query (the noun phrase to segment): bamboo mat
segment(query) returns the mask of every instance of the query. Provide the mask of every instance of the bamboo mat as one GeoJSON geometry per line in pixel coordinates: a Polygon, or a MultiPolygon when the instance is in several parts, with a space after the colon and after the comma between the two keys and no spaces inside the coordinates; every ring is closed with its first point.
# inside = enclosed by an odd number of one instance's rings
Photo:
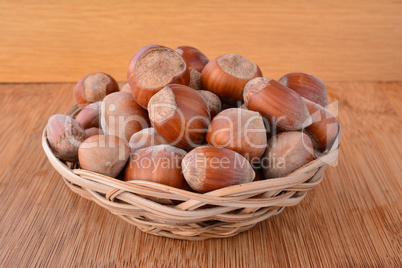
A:
{"type": "Polygon", "coordinates": [[[270,267],[308,267],[402,267],[402,211],[402,148],[401,144],[402,122],[402,82],[351,82],[337,83],[328,84],[330,99],[339,101],[339,118],[343,128],[342,146],[338,166],[327,168],[323,182],[306,197],[299,206],[287,208],[282,213],[259,224],[253,229],[232,238],[193,242],[168,239],[145,234],[93,203],[80,197],[69,190],[47,161],[40,144],[42,131],[49,117],[56,113],[63,113],[74,103],[71,96],[73,84],[0,84],[0,113],[2,117],[0,127],[0,267],[24,267],[28,266],[49,267],[93,266],[110,267],[270,267]]]}

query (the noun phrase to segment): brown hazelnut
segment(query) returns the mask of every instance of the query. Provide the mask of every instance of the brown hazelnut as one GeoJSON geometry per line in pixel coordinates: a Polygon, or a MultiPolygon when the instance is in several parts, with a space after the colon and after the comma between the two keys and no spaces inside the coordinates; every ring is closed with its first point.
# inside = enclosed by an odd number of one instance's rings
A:
{"type": "Polygon", "coordinates": [[[147,111],[140,106],[134,99],[130,93],[124,92],[117,92],[109,95],[103,100],[101,111],[101,122],[102,128],[105,134],[118,136],[129,142],[132,135],[144,128],[149,127],[149,123],[147,111]]]}
{"type": "Polygon", "coordinates": [[[152,126],[151,128],[146,128],[132,135],[129,144],[131,148],[131,152],[133,153],[138,150],[144,148],[152,146],[164,144],[168,144],[168,142],[163,139],[152,126]]]}
{"type": "Polygon", "coordinates": [[[305,98],[302,98],[305,103],[312,118],[312,124],[305,129],[310,132],[316,139],[319,145],[318,148],[319,151],[323,152],[328,149],[330,149],[330,146],[336,137],[338,130],[338,124],[336,119],[329,110],[326,109],[322,106],[305,98]]]}
{"type": "Polygon", "coordinates": [[[169,84],[179,84],[188,85],[190,80],[190,73],[184,60],[179,53],[170,48],[158,45],[150,45],[142,48],[136,53],[130,62],[127,75],[129,84],[132,89],[132,93],[135,99],[143,108],[147,108],[150,98],[160,90],[169,84]]]}
{"type": "Polygon", "coordinates": [[[100,126],[100,119],[101,101],[97,102],[91,103],[83,108],[78,114],[75,118],[81,125],[84,129],[93,128],[99,128],[100,126]]]}
{"type": "Polygon", "coordinates": [[[218,96],[215,94],[209,91],[205,90],[198,90],[197,92],[203,97],[207,104],[209,109],[211,118],[214,118],[222,109],[222,104],[218,96]]]}
{"type": "Polygon", "coordinates": [[[275,80],[263,77],[257,77],[246,84],[244,91],[244,100],[246,105],[249,110],[257,111],[268,120],[271,125],[280,129],[288,131],[293,130],[300,130],[311,124],[311,117],[305,104],[301,98],[297,93],[281,84],[275,80]]]}
{"type": "Polygon", "coordinates": [[[76,85],[73,92],[73,96],[77,104],[83,104],[95,102],[100,101],[107,95],[111,93],[119,91],[119,86],[115,79],[109,75],[104,73],[99,72],[97,73],[93,73],[86,76],[81,79],[76,85]]]}
{"type": "Polygon", "coordinates": [[[313,146],[310,138],[302,132],[296,131],[291,131],[289,132],[282,132],[269,139],[267,143],[267,148],[261,160],[261,166],[263,170],[264,176],[266,179],[286,176],[309,162],[313,160],[313,146]]]}
{"type": "Polygon", "coordinates": [[[245,158],[236,152],[228,149],[209,146],[200,146],[189,152],[184,158],[182,162],[183,173],[186,180],[190,187],[196,191],[203,193],[229,186],[251,182],[255,177],[255,173],[250,164],[245,158]]]}
{"type": "Polygon", "coordinates": [[[88,138],[79,146],[78,155],[79,161],[81,168],[115,178],[120,172],[124,168],[130,154],[130,148],[126,141],[116,136],[106,135],[96,135],[88,138]]]}
{"type": "Polygon", "coordinates": [[[248,110],[248,109],[245,103],[244,103],[238,108],[243,109],[244,109],[248,110]]]}
{"type": "Polygon", "coordinates": [[[259,160],[265,151],[267,142],[267,136],[266,131],[262,117],[258,112],[237,108],[230,108],[219,113],[211,122],[206,135],[206,139],[209,144],[218,147],[230,149],[237,152],[251,162],[255,162],[259,160]]]}
{"type": "Polygon", "coordinates": [[[169,143],[183,149],[190,149],[195,147],[204,141],[205,135],[210,119],[209,109],[206,102],[200,94],[193,89],[183,85],[172,84],[165,87],[152,97],[148,104],[148,110],[151,123],[159,134],[169,143]]]}
{"type": "Polygon", "coordinates": [[[150,181],[162,184],[181,189],[187,189],[187,185],[182,172],[181,163],[183,158],[186,154],[186,151],[167,144],[163,144],[140,149],[135,152],[131,155],[130,161],[127,167],[124,180],[126,181],[137,180],[143,180],[150,181]]]}
{"type": "Polygon", "coordinates": [[[196,90],[202,90],[201,77],[201,73],[200,73],[196,70],[192,68],[190,68],[190,81],[188,86],[196,90]]]}
{"type": "Polygon", "coordinates": [[[281,77],[278,82],[289,88],[293,90],[301,96],[307,99],[324,107],[326,107],[328,104],[327,88],[323,81],[319,78],[309,74],[301,73],[290,73],[281,77]]]}
{"type": "Polygon", "coordinates": [[[87,138],[88,138],[95,135],[104,135],[104,133],[102,129],[96,127],[92,127],[92,128],[85,129],[85,133],[87,138]]]}
{"type": "Polygon", "coordinates": [[[262,73],[258,66],[254,63],[237,54],[226,54],[222,56],[219,56],[209,62],[204,68],[201,74],[201,81],[203,88],[212,92],[219,96],[224,103],[232,104],[243,101],[243,90],[248,81],[256,77],[261,77],[262,73]]]}
{"type": "Polygon", "coordinates": [[[175,49],[183,58],[187,64],[188,68],[196,69],[200,74],[205,66],[209,61],[208,57],[205,55],[199,50],[193,47],[187,46],[180,46],[175,49]]]}
{"type": "Polygon", "coordinates": [[[132,93],[132,90],[128,82],[126,83],[122,86],[120,90],[121,92],[125,92],[132,93]]]}
{"type": "Polygon", "coordinates": [[[76,162],[78,159],[78,148],[83,141],[84,141],[86,137],[85,132],[81,125],[77,121],[70,117],[65,115],[59,114],[51,116],[46,127],[47,137],[50,146],[55,156],[63,160],[71,162],[76,162]]]}

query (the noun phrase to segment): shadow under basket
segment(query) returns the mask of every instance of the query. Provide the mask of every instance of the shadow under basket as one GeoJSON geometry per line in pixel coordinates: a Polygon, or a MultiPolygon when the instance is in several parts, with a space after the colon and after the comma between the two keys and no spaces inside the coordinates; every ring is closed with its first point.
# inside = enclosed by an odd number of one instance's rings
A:
{"type": "Polygon", "coordinates": [[[297,205],[306,195],[308,191],[316,187],[322,180],[324,171],[327,165],[337,160],[341,135],[341,128],[339,124],[339,131],[330,150],[316,159],[285,177],[258,181],[224,188],[203,194],[196,193],[146,181],[136,181],[126,182],[82,169],[73,169],[78,166],[73,164],[69,167],[66,162],[59,160],[53,153],[48,144],[45,127],[42,138],[42,146],[51,164],[62,176],[64,181],[70,189],[83,197],[92,200],[112,213],[145,232],[150,234],[178,239],[193,240],[202,240],[212,238],[226,238],[248,230],[260,222],[280,213],[285,207],[297,205]],[[141,195],[156,197],[153,199],[161,199],[180,200],[177,205],[166,205],[141,197],[141,195]]]}

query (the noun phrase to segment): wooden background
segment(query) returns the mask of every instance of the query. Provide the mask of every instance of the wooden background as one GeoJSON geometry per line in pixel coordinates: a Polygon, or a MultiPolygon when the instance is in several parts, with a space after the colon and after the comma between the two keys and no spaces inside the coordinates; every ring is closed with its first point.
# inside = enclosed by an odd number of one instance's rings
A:
{"type": "Polygon", "coordinates": [[[246,1],[105,1],[22,1],[0,0],[0,267],[256,267],[402,267],[402,141],[402,1],[396,1],[246,1]],[[129,60],[139,48],[150,43],[157,43],[172,47],[187,44],[196,46],[212,58],[223,53],[239,53],[256,62],[267,77],[278,78],[284,73],[299,71],[315,74],[327,82],[330,101],[339,100],[339,119],[343,128],[339,166],[326,169],[324,181],[296,207],[287,208],[279,215],[260,223],[251,230],[232,238],[192,242],[157,237],[145,234],[97,205],[71,192],[48,162],[41,148],[41,135],[48,119],[53,114],[65,112],[73,104],[72,91],[75,81],[90,72],[105,71],[123,82],[129,60]]]}
{"type": "Polygon", "coordinates": [[[67,0],[59,1],[10,1],[0,0],[0,82],[75,82],[88,73],[102,71],[110,74],[120,81],[124,81],[129,60],[140,47],[154,43],[174,47],[186,44],[194,46],[205,52],[210,58],[226,53],[242,54],[259,65],[267,77],[277,79],[285,73],[299,71],[315,74],[325,81],[393,81],[402,79],[402,1],[295,1],[241,1],[235,0],[213,1],[156,0],[122,1],[67,0]]]}

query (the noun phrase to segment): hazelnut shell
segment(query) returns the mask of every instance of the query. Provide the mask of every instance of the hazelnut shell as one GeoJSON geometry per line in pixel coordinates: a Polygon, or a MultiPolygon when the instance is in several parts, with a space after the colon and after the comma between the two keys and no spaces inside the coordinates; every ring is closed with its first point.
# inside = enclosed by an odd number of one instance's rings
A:
{"type": "Polygon", "coordinates": [[[201,74],[201,82],[204,89],[212,92],[219,96],[224,103],[233,104],[243,101],[243,90],[248,81],[256,77],[261,77],[262,73],[259,67],[254,63],[237,54],[224,54],[226,55],[219,56],[210,61],[204,68],[201,74]]]}
{"type": "Polygon", "coordinates": [[[300,130],[311,124],[311,118],[308,110],[302,99],[297,93],[281,84],[275,80],[263,77],[257,77],[246,84],[244,91],[244,100],[246,105],[249,110],[257,111],[268,120],[271,125],[285,131],[300,130]]]}
{"type": "Polygon", "coordinates": [[[196,70],[197,70],[200,74],[205,66],[209,61],[208,57],[205,55],[199,50],[193,47],[189,46],[180,46],[175,49],[183,58],[187,64],[188,68],[192,68],[196,70]]]}
{"type": "Polygon", "coordinates": [[[273,178],[284,177],[311,161],[314,159],[313,145],[309,136],[302,132],[296,131],[291,131],[289,132],[282,132],[269,139],[267,143],[267,148],[261,160],[261,167],[262,167],[265,179],[273,178]]]}
{"type": "Polygon", "coordinates": [[[200,145],[204,141],[210,118],[209,109],[206,102],[200,94],[193,89],[183,85],[173,84],[167,86],[152,97],[148,105],[149,116],[152,124],[158,133],[168,142],[173,145],[183,149],[190,149],[200,145]]]}
{"type": "Polygon", "coordinates": [[[332,113],[324,107],[305,98],[302,98],[307,107],[312,119],[312,124],[305,129],[310,132],[316,139],[319,144],[319,151],[323,152],[331,147],[330,146],[334,140],[338,132],[338,124],[336,119],[332,113]]]}
{"type": "Polygon", "coordinates": [[[258,112],[250,111],[246,109],[234,108],[230,108],[219,113],[211,122],[206,135],[206,139],[209,144],[213,146],[226,148],[237,152],[243,156],[251,162],[256,162],[263,154],[266,148],[267,140],[267,135],[263,120],[261,116],[258,112]]]}
{"type": "Polygon", "coordinates": [[[245,158],[236,152],[228,149],[209,146],[200,146],[189,152],[184,158],[182,162],[183,173],[187,182],[193,190],[203,193],[234,185],[251,182],[255,177],[255,173],[250,164],[245,158]]]}
{"type": "Polygon", "coordinates": [[[81,125],[84,129],[93,128],[99,128],[100,126],[100,119],[101,101],[91,103],[83,108],[78,114],[75,118],[81,125]]]}
{"type": "Polygon", "coordinates": [[[106,135],[115,135],[120,137],[127,141],[129,141],[132,135],[137,132],[150,125],[147,111],[140,106],[134,99],[130,93],[124,92],[116,92],[106,96],[102,104],[101,113],[101,124],[103,130],[106,135]]]}
{"type": "Polygon", "coordinates": [[[323,81],[319,78],[309,74],[301,73],[290,73],[281,77],[278,82],[291,89],[300,95],[300,96],[305,98],[324,107],[328,106],[328,101],[327,90],[326,86],[323,81]]]}
{"type": "Polygon", "coordinates": [[[129,144],[131,148],[131,152],[133,153],[138,150],[144,148],[152,146],[164,144],[168,144],[168,142],[161,137],[153,127],[149,127],[151,128],[146,128],[132,135],[129,144]]]}
{"type": "Polygon", "coordinates": [[[51,116],[46,127],[47,134],[47,138],[50,146],[55,156],[63,160],[71,162],[76,162],[78,159],[78,149],[81,143],[85,140],[86,136],[85,132],[81,125],[77,121],[70,117],[65,115],[59,114],[51,116]]]}
{"type": "Polygon", "coordinates": [[[81,168],[115,178],[122,170],[125,166],[130,154],[130,148],[127,142],[117,136],[105,135],[95,135],[86,139],[80,146],[78,152],[78,156],[81,168]]]}
{"type": "Polygon", "coordinates": [[[164,46],[156,45],[149,45],[142,48],[135,54],[130,62],[127,75],[128,82],[132,90],[133,97],[137,101],[139,105],[146,109],[149,101],[154,94],[169,84],[179,84],[188,85],[190,81],[190,73],[185,61],[178,52],[164,46]]]}
{"type": "Polygon", "coordinates": [[[79,80],[75,87],[73,92],[73,96],[77,104],[85,104],[100,101],[106,96],[111,93],[119,91],[119,86],[115,79],[109,75],[104,73],[99,72],[97,73],[93,73],[86,76],[79,80]]]}

